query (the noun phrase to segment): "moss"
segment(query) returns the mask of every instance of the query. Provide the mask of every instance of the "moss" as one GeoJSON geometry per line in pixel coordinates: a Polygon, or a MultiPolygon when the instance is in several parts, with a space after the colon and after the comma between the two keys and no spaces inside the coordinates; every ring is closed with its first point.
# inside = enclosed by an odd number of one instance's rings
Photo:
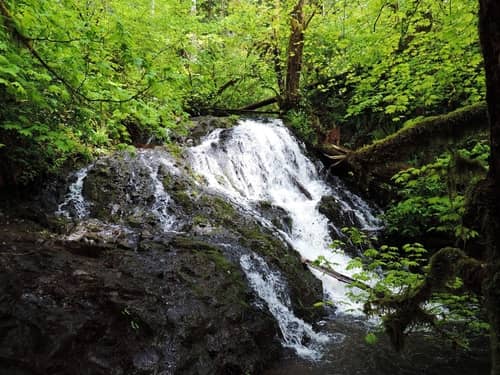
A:
{"type": "Polygon", "coordinates": [[[176,203],[180,205],[185,209],[189,211],[193,209],[194,207],[193,199],[190,194],[185,191],[174,191],[170,193],[170,194],[176,203]]]}
{"type": "Polygon", "coordinates": [[[169,142],[171,143],[167,143],[165,146],[168,152],[177,160],[181,160],[183,156],[184,148],[177,143],[173,142],[169,142]]]}
{"type": "Polygon", "coordinates": [[[171,241],[170,245],[174,247],[187,250],[200,251],[219,251],[217,248],[205,242],[190,238],[186,237],[176,237],[171,241]]]}
{"type": "Polygon", "coordinates": [[[229,203],[225,201],[220,197],[207,195],[203,195],[200,199],[200,203],[206,207],[210,214],[210,216],[214,221],[218,223],[235,224],[236,222],[237,213],[234,207],[229,203]]]}
{"type": "Polygon", "coordinates": [[[463,138],[465,136],[481,130],[487,130],[489,125],[488,122],[486,104],[483,102],[465,107],[443,115],[421,118],[412,120],[406,123],[404,127],[395,133],[383,139],[376,141],[369,145],[365,146],[348,156],[348,162],[354,165],[361,165],[365,167],[372,165],[382,165],[390,161],[394,161],[395,155],[401,160],[403,160],[416,152],[415,151],[424,147],[428,150],[430,146],[438,147],[463,138]]]}
{"type": "Polygon", "coordinates": [[[206,299],[216,304],[225,306],[225,310],[229,310],[236,306],[240,306],[245,308],[249,308],[246,298],[246,286],[243,275],[239,269],[234,264],[229,261],[219,249],[210,246],[201,251],[199,243],[195,247],[200,250],[195,250],[194,254],[198,261],[202,266],[197,278],[188,277],[190,286],[194,293],[198,296],[206,299]],[[205,266],[208,264],[212,264],[214,268],[205,266]],[[206,287],[213,283],[216,287],[210,287],[206,287]]]}
{"type": "Polygon", "coordinates": [[[206,217],[202,215],[195,215],[192,220],[193,225],[205,225],[209,223],[209,219],[206,217]]]}
{"type": "Polygon", "coordinates": [[[255,251],[263,255],[275,258],[280,258],[279,250],[283,245],[277,240],[270,236],[265,234],[256,226],[251,226],[241,227],[237,228],[238,232],[243,235],[243,242],[255,251]]]}
{"type": "Polygon", "coordinates": [[[163,185],[165,189],[170,195],[176,203],[183,207],[186,211],[191,212],[196,208],[194,202],[196,199],[197,193],[188,181],[181,178],[180,177],[167,174],[163,179],[163,185]]]}
{"type": "Polygon", "coordinates": [[[171,186],[174,180],[172,175],[168,174],[166,174],[163,178],[162,183],[164,188],[168,190],[171,186]]]}

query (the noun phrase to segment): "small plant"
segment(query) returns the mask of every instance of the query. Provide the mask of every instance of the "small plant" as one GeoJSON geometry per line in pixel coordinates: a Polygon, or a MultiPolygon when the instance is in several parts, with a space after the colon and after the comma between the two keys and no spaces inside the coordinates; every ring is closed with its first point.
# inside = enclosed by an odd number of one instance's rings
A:
{"type": "MultiPolygon", "coordinates": [[[[424,286],[427,279],[431,277],[429,269],[430,255],[421,243],[414,242],[399,247],[386,245],[378,247],[367,247],[362,256],[353,259],[348,266],[349,269],[356,269],[360,271],[351,277],[357,282],[352,283],[349,297],[354,301],[364,303],[365,314],[382,316],[380,331],[391,323],[393,318],[399,316],[401,307],[400,302],[416,294],[424,286]]],[[[423,301],[419,307],[425,317],[420,323],[412,326],[410,330],[424,326],[433,328],[447,339],[465,348],[468,346],[468,338],[487,333],[489,326],[482,318],[479,300],[471,294],[463,292],[463,283],[460,278],[456,277],[449,280],[442,289],[432,294],[431,298],[425,305],[423,301]]],[[[354,235],[353,241],[357,241],[361,245],[367,246],[368,241],[355,230],[344,231],[354,235]]],[[[366,343],[371,344],[376,343],[377,339],[375,332],[369,332],[365,338],[366,343]]]]}
{"type": "Polygon", "coordinates": [[[135,331],[137,331],[140,327],[137,321],[134,320],[131,313],[128,308],[123,308],[123,311],[122,309],[121,314],[128,318],[130,323],[131,328],[135,331]]]}

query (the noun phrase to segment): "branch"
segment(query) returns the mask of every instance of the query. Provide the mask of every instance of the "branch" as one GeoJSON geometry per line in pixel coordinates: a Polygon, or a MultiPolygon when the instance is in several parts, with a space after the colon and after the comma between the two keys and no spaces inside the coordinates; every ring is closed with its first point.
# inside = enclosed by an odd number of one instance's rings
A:
{"type": "Polygon", "coordinates": [[[384,3],[381,8],[380,8],[377,16],[375,21],[373,25],[373,32],[377,31],[376,30],[376,27],[379,20],[381,16],[382,12],[385,7],[389,5],[388,3],[384,3]]]}
{"type": "Polygon", "coordinates": [[[336,271],[331,268],[322,266],[311,261],[303,258],[302,262],[307,265],[324,273],[328,275],[341,282],[358,287],[360,289],[367,291],[372,291],[373,289],[367,284],[360,282],[362,281],[355,280],[348,276],[340,273],[336,271]]]}
{"type": "Polygon", "coordinates": [[[233,114],[252,115],[260,115],[277,114],[281,113],[278,111],[260,111],[248,109],[238,109],[218,108],[199,108],[199,113],[212,115],[217,116],[225,116],[233,114]]]}
{"type": "Polygon", "coordinates": [[[440,250],[429,259],[429,271],[421,284],[403,295],[386,295],[372,299],[365,304],[365,311],[368,315],[378,311],[391,311],[384,318],[384,326],[394,347],[398,350],[404,346],[404,338],[407,328],[415,325],[428,324],[436,329],[435,318],[423,310],[422,305],[430,299],[434,292],[445,289],[447,282],[451,279],[458,276],[462,278],[467,289],[477,294],[481,294],[481,285],[486,275],[486,266],[478,260],[468,256],[458,248],[447,247],[440,250]]]}
{"type": "Polygon", "coordinates": [[[376,166],[382,166],[390,162],[403,161],[420,149],[428,149],[432,146],[442,146],[462,139],[466,136],[480,131],[487,130],[489,126],[486,104],[483,102],[459,109],[447,114],[424,118],[409,124],[390,136],[372,143],[347,155],[347,162],[356,169],[366,171],[376,166]]]}
{"type": "Polygon", "coordinates": [[[19,41],[31,54],[55,79],[60,81],[68,90],[73,95],[90,102],[124,103],[135,99],[142,95],[151,88],[152,84],[150,84],[143,89],[126,99],[90,98],[75,88],[46,62],[32,45],[33,40],[26,36],[20,31],[15,22],[6,5],[4,0],[0,0],[0,13],[4,19],[4,24],[6,28],[10,33],[14,40],[19,41]]]}
{"type": "Polygon", "coordinates": [[[306,30],[307,29],[309,25],[316,13],[316,9],[315,8],[309,17],[304,23],[304,28],[302,29],[306,30]]]}
{"type": "Polygon", "coordinates": [[[241,78],[233,78],[224,84],[218,89],[216,94],[217,96],[221,95],[224,91],[232,86],[236,85],[239,81],[240,83],[241,78]]]}
{"type": "Polygon", "coordinates": [[[253,110],[272,104],[278,102],[279,98],[280,97],[276,96],[274,97],[265,99],[261,101],[242,107],[237,110],[244,111],[253,110]]]}

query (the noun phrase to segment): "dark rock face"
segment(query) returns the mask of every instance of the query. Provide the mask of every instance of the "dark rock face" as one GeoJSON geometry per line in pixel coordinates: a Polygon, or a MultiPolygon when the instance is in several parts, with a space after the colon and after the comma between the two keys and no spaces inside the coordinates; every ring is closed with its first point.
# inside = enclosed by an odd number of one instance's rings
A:
{"type": "MultiPolygon", "coordinates": [[[[278,355],[280,347],[273,318],[266,312],[253,307],[253,295],[245,284],[240,270],[225,259],[220,250],[204,242],[183,238],[164,239],[163,245],[143,253],[115,248],[96,251],[93,257],[77,255],[41,232],[33,234],[33,240],[25,236],[26,230],[32,230],[32,224],[3,224],[0,241],[6,244],[1,253],[0,284],[2,299],[0,303],[0,373],[5,374],[150,374],[157,373],[176,374],[226,374],[259,373],[265,364],[278,355]],[[24,239],[10,238],[16,234],[24,239]]],[[[88,249],[82,249],[77,253],[84,254],[88,249]]]]}
{"type": "Polygon", "coordinates": [[[83,186],[83,195],[91,202],[90,211],[91,217],[117,223],[124,222],[132,223],[135,219],[141,223],[148,222],[154,225],[155,219],[147,209],[155,200],[154,186],[148,177],[150,172],[147,168],[139,159],[125,153],[113,158],[99,159],[88,173],[83,186]]]}
{"type": "MultiPolygon", "coordinates": [[[[75,224],[62,218],[46,220],[65,234],[60,236],[30,222],[20,222],[0,215],[0,374],[258,374],[281,353],[279,330],[274,319],[248,285],[239,263],[241,255],[253,251],[265,258],[272,268],[280,270],[287,280],[293,308],[298,316],[311,322],[320,312],[311,306],[322,298],[321,284],[301,263],[299,255],[251,217],[241,212],[219,196],[207,192],[189,176],[176,174],[165,164],[152,164],[154,169],[148,169],[139,157],[120,154],[96,162],[84,182],[83,193],[89,204],[91,219],[87,218],[75,224]],[[157,197],[158,189],[163,189],[166,203],[162,212],[173,215],[175,231],[165,232],[158,224],[157,197]]],[[[287,231],[291,224],[280,207],[266,207],[287,231]]]]}
{"type": "Polygon", "coordinates": [[[290,235],[293,223],[293,219],[289,215],[283,208],[269,203],[270,202],[261,201],[257,208],[265,217],[270,219],[274,226],[287,233],[290,235]]]}
{"type": "Polygon", "coordinates": [[[353,212],[342,210],[341,203],[336,199],[332,196],[323,196],[319,203],[318,208],[319,212],[326,216],[330,222],[334,225],[339,228],[353,226],[359,227],[360,225],[359,221],[356,217],[353,212]]]}
{"type": "Polygon", "coordinates": [[[190,146],[199,144],[202,138],[206,136],[214,130],[220,128],[228,128],[232,127],[236,122],[226,117],[206,116],[202,116],[193,118],[192,126],[189,130],[189,135],[185,139],[181,140],[190,146]]]}
{"type": "Polygon", "coordinates": [[[318,209],[329,221],[329,228],[333,239],[334,238],[338,238],[345,243],[344,251],[354,256],[359,256],[359,250],[341,230],[341,228],[348,227],[361,227],[359,222],[354,213],[355,212],[343,210],[339,201],[332,196],[323,196],[318,204],[318,209]]]}

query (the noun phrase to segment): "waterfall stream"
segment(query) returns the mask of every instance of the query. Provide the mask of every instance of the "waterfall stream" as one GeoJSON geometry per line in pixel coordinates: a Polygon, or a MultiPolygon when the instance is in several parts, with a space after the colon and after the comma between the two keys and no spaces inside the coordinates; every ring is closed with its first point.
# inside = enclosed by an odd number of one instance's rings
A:
{"type": "MultiPolygon", "coordinates": [[[[362,199],[346,190],[340,181],[331,186],[321,177],[316,166],[306,155],[302,146],[279,120],[268,122],[246,120],[231,129],[217,129],[207,136],[200,145],[188,149],[187,166],[183,169],[176,167],[172,157],[164,150],[142,150],[130,158],[136,160],[128,173],[127,192],[123,199],[129,204],[136,202],[140,189],[149,189],[152,194],[146,205],[164,232],[174,231],[178,219],[171,208],[172,200],[165,188],[163,179],[166,173],[180,175],[205,189],[225,198],[242,211],[257,218],[261,224],[271,229],[301,254],[303,258],[312,261],[322,256],[334,266],[335,270],[343,274],[350,275],[354,272],[347,268],[350,258],[339,249],[333,252],[328,219],[318,211],[318,206],[323,196],[333,196],[339,203],[339,207],[345,217],[356,217],[356,221],[365,229],[374,230],[380,225],[368,205],[362,199]],[[291,222],[290,228],[286,231],[277,227],[256,207],[263,203],[278,208],[287,214],[291,222]],[[184,171],[193,170],[196,178],[184,171]],[[145,182],[141,179],[143,175],[147,176],[145,182]]],[[[339,336],[316,333],[311,326],[296,316],[292,310],[285,279],[278,271],[274,270],[257,254],[240,254],[240,265],[254,291],[264,302],[277,321],[281,331],[283,345],[296,351],[300,357],[315,360],[321,356],[322,344],[343,339],[339,336]]],[[[88,166],[75,173],[75,180],[69,187],[64,200],[58,207],[56,214],[77,219],[88,219],[91,203],[85,201],[82,191],[85,179],[92,166],[88,166]]],[[[313,273],[322,280],[326,298],[334,302],[338,313],[351,313],[357,307],[346,296],[346,285],[312,268],[313,273]]],[[[112,215],[117,214],[121,218],[130,214],[118,202],[113,203],[112,215]]]]}
{"type": "Polygon", "coordinates": [[[67,194],[66,194],[63,202],[59,205],[57,209],[56,214],[69,218],[73,216],[79,219],[83,218],[89,214],[88,205],[84,198],[82,193],[84,180],[92,166],[93,165],[89,165],[77,171],[74,176],[76,179],[73,183],[69,185],[67,194]]]}
{"type": "Polygon", "coordinates": [[[178,171],[171,159],[164,156],[163,153],[153,152],[144,150],[138,153],[139,159],[149,173],[149,176],[154,189],[154,201],[151,208],[152,211],[157,218],[163,230],[167,231],[172,229],[176,221],[176,217],[170,213],[168,209],[171,198],[167,192],[166,192],[161,179],[159,176],[159,169],[162,167],[166,168],[171,171],[178,173],[178,171]]]}
{"type": "MultiPolygon", "coordinates": [[[[331,195],[336,196],[345,215],[354,214],[365,229],[374,230],[379,224],[372,211],[362,199],[351,193],[343,191],[341,182],[336,186],[329,186],[320,176],[316,167],[306,156],[301,146],[279,120],[266,123],[252,120],[246,120],[232,129],[214,131],[198,146],[191,148],[190,157],[193,168],[197,173],[204,177],[208,186],[244,208],[257,214],[253,208],[259,202],[268,202],[285,210],[292,219],[291,233],[281,233],[305,259],[312,261],[323,256],[338,272],[350,276],[354,272],[347,268],[350,258],[339,249],[335,252],[330,246],[333,240],[330,236],[327,218],[318,211],[318,204],[323,196],[331,195]]],[[[357,308],[346,296],[346,285],[319,271],[312,270],[323,282],[325,292],[340,312],[351,312],[357,308]]]]}

